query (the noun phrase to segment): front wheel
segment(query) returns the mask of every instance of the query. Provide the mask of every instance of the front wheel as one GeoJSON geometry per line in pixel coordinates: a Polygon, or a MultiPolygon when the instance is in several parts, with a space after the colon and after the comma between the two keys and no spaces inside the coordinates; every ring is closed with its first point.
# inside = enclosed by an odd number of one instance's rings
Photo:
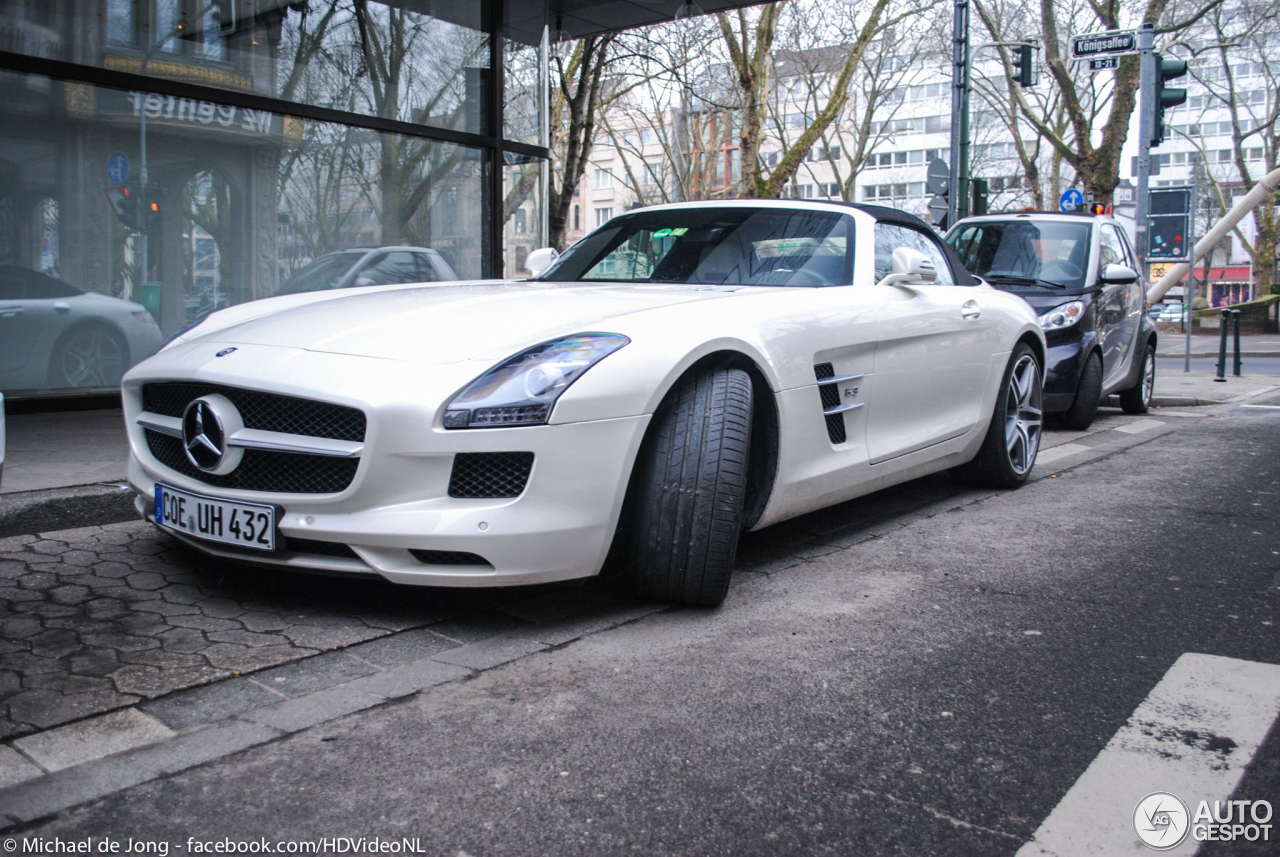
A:
{"type": "Polygon", "coordinates": [[[1139,414],[1148,412],[1152,402],[1155,376],[1155,347],[1148,343],[1145,347],[1141,374],[1139,382],[1136,386],[1128,390],[1121,391],[1119,395],[1120,404],[1125,413],[1139,414]]]}
{"type": "Polygon", "coordinates": [[[623,581],[641,597],[695,606],[715,607],[725,599],[735,558],[747,483],[753,402],[751,378],[742,370],[721,366],[681,380],[659,409],[636,465],[634,508],[630,534],[631,548],[623,581]]]}
{"type": "Polygon", "coordinates": [[[1004,374],[990,425],[978,454],[972,461],[951,471],[962,481],[996,488],[1018,488],[1027,481],[1040,446],[1043,422],[1041,372],[1034,353],[1028,345],[1021,343],[1014,350],[1004,374]]]}
{"type": "Polygon", "coordinates": [[[90,324],[74,328],[63,335],[54,347],[49,370],[49,384],[56,388],[117,388],[128,365],[128,347],[118,334],[100,325],[90,324]]]}
{"type": "Polygon", "coordinates": [[[1101,398],[1103,375],[1103,368],[1101,358],[1096,351],[1089,354],[1070,408],[1061,414],[1060,425],[1071,430],[1082,431],[1088,428],[1095,419],[1101,398]]]}

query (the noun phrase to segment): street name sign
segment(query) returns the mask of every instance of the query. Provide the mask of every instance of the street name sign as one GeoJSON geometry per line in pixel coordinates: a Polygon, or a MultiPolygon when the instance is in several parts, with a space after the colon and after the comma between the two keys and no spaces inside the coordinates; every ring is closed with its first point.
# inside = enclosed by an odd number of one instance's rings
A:
{"type": "Polygon", "coordinates": [[[1118,69],[1119,65],[1119,56],[1108,56],[1106,57],[1089,59],[1089,70],[1094,71],[1113,69],[1118,69]]]}
{"type": "Polygon", "coordinates": [[[1099,55],[1118,56],[1139,53],[1137,33],[1135,30],[1115,30],[1072,37],[1071,42],[1071,56],[1073,60],[1081,60],[1099,55]]]}

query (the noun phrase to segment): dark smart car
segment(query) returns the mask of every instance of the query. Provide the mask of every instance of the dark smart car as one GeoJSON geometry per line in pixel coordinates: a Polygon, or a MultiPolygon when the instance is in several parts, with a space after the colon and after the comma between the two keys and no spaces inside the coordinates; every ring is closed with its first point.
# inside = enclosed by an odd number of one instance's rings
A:
{"type": "Polygon", "coordinates": [[[1101,400],[1116,393],[1127,413],[1144,413],[1150,406],[1155,371],[1156,329],[1144,310],[1146,289],[1138,270],[1138,263],[1124,229],[1110,216],[1039,213],[1018,213],[963,218],[946,235],[967,269],[996,288],[1022,296],[1036,311],[1048,345],[1043,402],[1045,411],[1064,427],[1080,430],[1090,426],[1101,400]]]}

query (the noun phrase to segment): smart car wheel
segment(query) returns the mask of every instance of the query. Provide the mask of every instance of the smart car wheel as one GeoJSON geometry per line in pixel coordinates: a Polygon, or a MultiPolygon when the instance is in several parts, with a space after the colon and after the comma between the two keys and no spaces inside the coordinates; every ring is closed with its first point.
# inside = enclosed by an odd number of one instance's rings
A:
{"type": "Polygon", "coordinates": [[[1072,404],[1069,409],[1061,414],[1059,422],[1062,427],[1077,431],[1087,429],[1095,418],[1101,397],[1102,379],[1102,361],[1097,352],[1092,352],[1087,359],[1072,404]]]}
{"type": "Polygon", "coordinates": [[[1120,392],[1119,396],[1121,407],[1126,413],[1137,414],[1145,413],[1149,410],[1153,395],[1155,372],[1155,348],[1150,344],[1146,344],[1140,378],[1138,383],[1135,387],[1120,392]]]}
{"type": "Polygon", "coordinates": [[[726,596],[735,557],[747,480],[752,416],[752,384],[743,370],[721,367],[682,379],[659,408],[637,463],[630,557],[624,576],[629,588],[644,597],[702,607],[718,606],[726,596]]]}
{"type": "Polygon", "coordinates": [[[971,462],[953,470],[952,474],[962,481],[998,488],[1016,488],[1025,483],[1034,464],[1040,444],[1043,424],[1041,372],[1032,348],[1021,342],[1014,351],[1005,372],[990,425],[978,454],[971,462]]]}
{"type": "Polygon", "coordinates": [[[85,325],[74,328],[63,335],[54,347],[50,363],[49,384],[56,388],[104,388],[117,387],[127,367],[127,345],[119,335],[104,327],[96,325],[85,325]]]}

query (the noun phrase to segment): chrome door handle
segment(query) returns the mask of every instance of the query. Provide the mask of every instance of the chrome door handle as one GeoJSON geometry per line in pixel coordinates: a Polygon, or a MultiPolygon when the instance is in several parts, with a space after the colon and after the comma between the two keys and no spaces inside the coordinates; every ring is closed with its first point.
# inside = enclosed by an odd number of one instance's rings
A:
{"type": "Polygon", "coordinates": [[[967,320],[975,320],[980,317],[981,311],[976,301],[970,300],[964,303],[961,308],[961,316],[967,320]]]}

